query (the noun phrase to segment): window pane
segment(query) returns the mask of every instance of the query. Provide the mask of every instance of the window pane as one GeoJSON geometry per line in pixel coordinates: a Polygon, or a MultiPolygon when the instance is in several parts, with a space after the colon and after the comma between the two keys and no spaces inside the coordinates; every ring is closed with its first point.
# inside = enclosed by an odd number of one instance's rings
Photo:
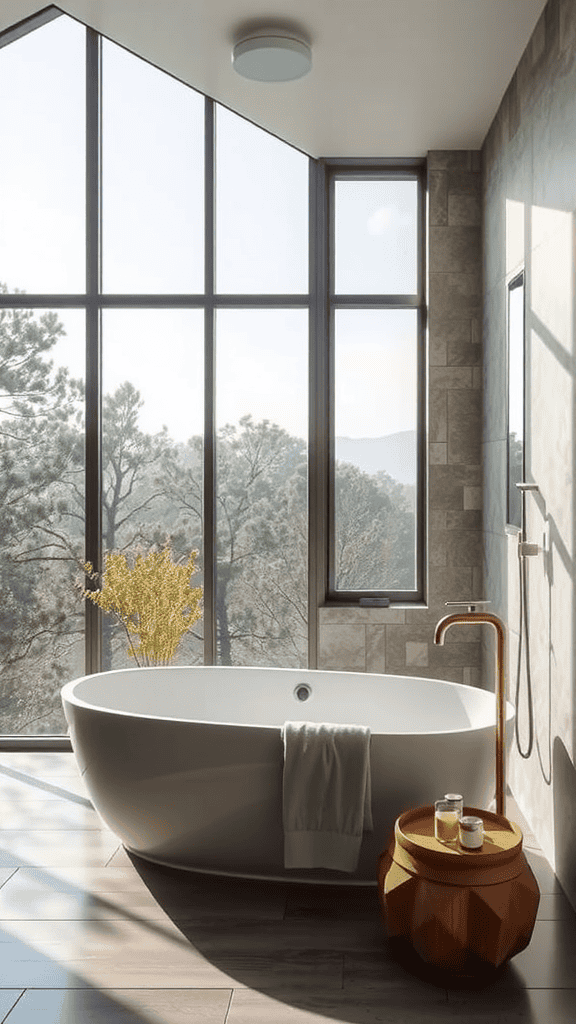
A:
{"type": "Polygon", "coordinates": [[[309,162],[306,156],[221,106],[216,106],[216,286],[219,293],[245,294],[256,293],[299,294],[308,292],[308,184],[309,162]]]}
{"type": "Polygon", "coordinates": [[[307,663],[307,440],[308,314],[303,310],[222,310],[217,314],[217,563],[216,602],[218,663],[305,667],[307,663]]]}
{"type": "Polygon", "coordinates": [[[5,283],[11,292],[18,290],[41,293],[71,293],[85,291],[85,28],[63,15],[0,50],[0,274],[0,282],[5,283]]]}
{"type": "Polygon", "coordinates": [[[349,591],[378,590],[414,590],[416,585],[415,520],[417,453],[417,314],[415,310],[338,310],[336,314],[335,354],[335,572],[337,589],[349,591]]]}
{"type": "Polygon", "coordinates": [[[417,181],[353,181],[335,180],[335,292],[342,294],[388,294],[405,295],[417,293],[417,181]]]}
{"type": "MultiPolygon", "coordinates": [[[[199,571],[190,579],[193,588],[202,585],[202,462],[204,405],[203,312],[198,310],[105,310],[103,320],[103,552],[123,551],[131,565],[138,552],[144,555],[170,540],[173,560],[187,560],[192,549],[199,552],[196,562],[199,571]]],[[[106,615],[103,622],[103,669],[136,664],[128,654],[127,634],[106,615]]],[[[203,623],[201,618],[183,638],[173,664],[203,663],[203,623]]]]}
{"type": "Polygon", "coordinates": [[[524,281],[522,276],[521,281],[515,281],[508,291],[509,312],[508,321],[508,447],[508,510],[507,523],[521,528],[521,496],[516,484],[524,480],[524,309],[524,281]]]}
{"type": "Polygon", "coordinates": [[[0,310],[0,733],[42,734],[67,732],[59,691],[64,682],[84,674],[84,611],[81,590],[84,549],[84,395],[85,326],[83,311],[0,310]]]}
{"type": "Polygon", "coordinates": [[[106,292],[127,293],[200,293],[204,286],[204,199],[204,97],[116,45],[103,40],[103,287],[106,292]]]}

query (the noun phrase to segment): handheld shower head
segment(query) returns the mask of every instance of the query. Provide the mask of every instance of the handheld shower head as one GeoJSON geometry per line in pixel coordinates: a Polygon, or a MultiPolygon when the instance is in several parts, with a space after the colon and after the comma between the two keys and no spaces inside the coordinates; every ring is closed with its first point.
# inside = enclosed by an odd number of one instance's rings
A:
{"type": "Polygon", "coordinates": [[[539,553],[540,549],[538,545],[534,544],[528,544],[526,541],[526,519],[525,496],[526,492],[539,492],[539,487],[536,483],[530,482],[519,482],[515,485],[521,493],[522,498],[521,505],[521,524],[520,528],[518,553],[520,557],[535,555],[539,553]]]}

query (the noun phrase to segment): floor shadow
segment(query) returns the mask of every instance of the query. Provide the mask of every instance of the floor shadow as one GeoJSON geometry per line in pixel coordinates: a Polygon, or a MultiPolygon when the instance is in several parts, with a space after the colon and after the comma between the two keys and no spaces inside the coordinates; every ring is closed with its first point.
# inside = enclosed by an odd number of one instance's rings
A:
{"type": "Polygon", "coordinates": [[[557,876],[572,905],[576,906],[576,857],[574,849],[574,838],[576,827],[576,771],[572,759],[560,737],[556,736],[553,743],[554,809],[554,842],[557,876]]]}
{"type": "MultiPolygon", "coordinates": [[[[388,938],[381,918],[376,887],[321,886],[248,880],[203,874],[162,867],[128,854],[140,878],[186,939],[210,963],[251,990],[272,993],[275,1000],[326,1017],[337,1012],[337,1019],[350,1024],[365,1024],[368,1006],[406,999],[416,1014],[431,1003],[447,1003],[450,991],[475,991],[481,1003],[481,991],[503,993],[503,999],[514,998],[514,1013],[521,1013],[527,1022],[531,1020],[529,1000],[512,963],[462,976],[425,964],[405,940],[388,938]],[[276,985],[271,975],[255,985],[254,976],[262,966],[262,944],[253,946],[260,928],[266,937],[267,955],[299,962],[299,957],[330,954],[342,962],[343,987],[328,991],[318,978],[318,985],[276,985]],[[266,903],[267,896],[272,900],[285,899],[284,910],[273,920],[258,918],[257,902],[266,903]],[[245,905],[251,894],[255,897],[255,909],[252,921],[245,905]],[[214,915],[207,917],[206,904],[214,897],[214,915]],[[341,936],[330,941],[330,927],[341,936]],[[348,927],[350,940],[341,937],[348,927]],[[303,927],[291,931],[295,922],[303,927]]],[[[404,1018],[407,1024],[412,1018],[408,1004],[404,1018]]]]}
{"type": "Polygon", "coordinates": [[[418,956],[412,947],[406,940],[400,938],[386,939],[389,946],[391,959],[405,972],[413,977],[432,985],[450,990],[461,990],[478,991],[490,988],[505,981],[510,975],[510,964],[506,964],[497,969],[487,966],[470,973],[449,971],[426,963],[418,956]]]}

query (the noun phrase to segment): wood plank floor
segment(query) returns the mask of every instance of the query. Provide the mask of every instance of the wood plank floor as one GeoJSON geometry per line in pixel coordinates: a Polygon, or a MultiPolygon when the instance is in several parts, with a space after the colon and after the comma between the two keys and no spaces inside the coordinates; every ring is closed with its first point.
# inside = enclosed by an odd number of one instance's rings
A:
{"type": "Polygon", "coordinates": [[[92,808],[70,753],[0,753],[0,1021],[9,1024],[257,1024],[423,1024],[452,1021],[479,1024],[573,1024],[576,1019],[576,917],[546,860],[510,799],[507,813],[524,829],[526,854],[542,890],[538,916],[530,945],[483,986],[471,987],[419,965],[388,942],[381,924],[375,888],[308,886],[235,880],[167,870],[128,856],[92,808]]]}

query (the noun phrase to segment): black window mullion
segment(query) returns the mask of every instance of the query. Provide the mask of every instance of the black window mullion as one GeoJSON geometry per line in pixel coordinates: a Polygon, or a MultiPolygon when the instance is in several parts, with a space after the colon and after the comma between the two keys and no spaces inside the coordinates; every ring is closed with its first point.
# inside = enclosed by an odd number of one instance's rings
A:
{"type": "Polygon", "coordinates": [[[382,295],[378,294],[364,295],[358,294],[350,295],[332,294],[329,299],[333,308],[355,308],[359,309],[374,308],[404,309],[409,308],[419,308],[422,302],[418,293],[411,295],[382,295]]]}
{"type": "Polygon", "coordinates": [[[326,391],[327,409],[326,421],[327,443],[327,514],[325,547],[327,564],[324,580],[325,597],[335,590],[334,568],[335,564],[335,389],[335,311],[333,298],[335,291],[335,173],[328,173],[326,186],[327,194],[327,220],[326,224],[327,246],[327,263],[326,278],[328,286],[326,325],[326,356],[327,374],[326,391]]]}
{"type": "MultiPolygon", "coordinates": [[[[101,569],[102,514],[101,509],[102,486],[101,443],[102,421],[101,386],[101,316],[98,302],[101,282],[101,37],[93,30],[87,27],[86,34],[86,321],[86,367],[85,402],[86,426],[85,449],[86,468],[85,483],[85,555],[97,571],[101,569]]],[[[92,602],[86,601],[85,639],[86,673],[99,672],[101,661],[100,611],[92,602]]]]}
{"type": "Polygon", "coordinates": [[[324,162],[311,160],[309,181],[310,197],[309,238],[310,339],[309,358],[309,460],[308,521],[309,525],[308,592],[308,668],[316,668],[318,663],[317,608],[324,602],[327,567],[327,519],[328,497],[327,479],[329,456],[326,440],[329,368],[326,344],[328,307],[327,258],[327,206],[326,173],[324,162]]]}
{"type": "Polygon", "coordinates": [[[214,102],[206,96],[205,105],[205,342],[204,385],[204,458],[203,498],[204,604],[204,664],[216,664],[217,648],[215,602],[216,596],[216,519],[215,515],[216,497],[215,387],[215,346],[214,261],[215,218],[214,207],[215,177],[215,133],[214,102]]]}
{"type": "Polygon", "coordinates": [[[426,225],[426,205],[425,201],[426,193],[426,181],[423,167],[417,176],[418,183],[417,198],[417,295],[418,304],[425,308],[426,302],[426,274],[425,251],[426,225]]]}
{"type": "Polygon", "coordinates": [[[418,174],[417,239],[418,250],[417,257],[418,276],[417,281],[419,307],[418,320],[418,336],[417,427],[418,433],[417,446],[416,523],[416,588],[423,601],[427,601],[427,577],[426,568],[428,559],[426,522],[427,516],[428,472],[428,429],[427,431],[429,383],[428,355],[426,342],[428,327],[428,312],[426,286],[426,177],[425,168],[421,167],[418,174]]]}
{"type": "Polygon", "coordinates": [[[429,390],[429,378],[427,352],[425,341],[427,334],[427,309],[424,302],[418,312],[417,395],[417,464],[416,487],[416,589],[422,600],[427,601],[426,587],[427,583],[426,569],[427,561],[427,544],[426,515],[428,486],[427,453],[428,449],[427,414],[427,406],[429,390]]]}
{"type": "Polygon", "coordinates": [[[36,13],[26,18],[0,32],[0,48],[7,46],[44,25],[57,18],[65,13],[55,6],[51,5],[36,13]]]}

